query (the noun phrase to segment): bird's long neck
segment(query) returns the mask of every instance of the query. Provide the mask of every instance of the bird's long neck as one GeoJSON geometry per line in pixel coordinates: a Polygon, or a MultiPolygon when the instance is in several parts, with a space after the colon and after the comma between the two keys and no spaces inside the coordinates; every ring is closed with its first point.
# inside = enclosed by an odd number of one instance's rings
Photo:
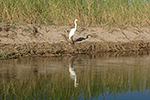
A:
{"type": "Polygon", "coordinates": [[[74,21],[75,25],[75,30],[77,28],[77,24],[76,21],[74,21]]]}

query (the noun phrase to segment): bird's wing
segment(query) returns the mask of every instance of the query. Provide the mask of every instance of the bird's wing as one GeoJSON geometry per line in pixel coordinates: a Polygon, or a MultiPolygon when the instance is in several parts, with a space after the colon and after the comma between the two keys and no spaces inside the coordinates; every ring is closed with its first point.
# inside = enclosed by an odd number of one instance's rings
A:
{"type": "Polygon", "coordinates": [[[72,29],[71,30],[69,34],[69,40],[75,33],[75,29],[74,28],[72,29]]]}

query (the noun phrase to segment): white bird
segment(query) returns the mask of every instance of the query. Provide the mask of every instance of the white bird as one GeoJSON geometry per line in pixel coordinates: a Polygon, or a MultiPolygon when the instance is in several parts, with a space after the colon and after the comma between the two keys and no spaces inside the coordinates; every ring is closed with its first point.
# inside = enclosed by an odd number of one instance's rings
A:
{"type": "Polygon", "coordinates": [[[74,22],[75,23],[75,27],[71,29],[70,33],[69,34],[69,39],[71,39],[73,44],[74,44],[73,37],[75,33],[77,28],[77,24],[76,21],[78,21],[76,18],[74,22]]]}
{"type": "Polygon", "coordinates": [[[78,83],[77,82],[77,77],[75,71],[74,67],[73,69],[73,64],[71,63],[69,63],[69,68],[70,76],[74,81],[74,87],[77,87],[78,83]]]}

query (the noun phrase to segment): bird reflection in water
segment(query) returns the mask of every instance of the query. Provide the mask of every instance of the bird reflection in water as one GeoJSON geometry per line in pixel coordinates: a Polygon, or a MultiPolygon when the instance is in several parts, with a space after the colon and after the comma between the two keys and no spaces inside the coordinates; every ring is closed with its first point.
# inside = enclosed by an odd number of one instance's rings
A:
{"type": "Polygon", "coordinates": [[[70,76],[74,81],[74,87],[77,87],[78,85],[77,80],[77,76],[74,68],[73,67],[73,60],[74,62],[73,58],[69,64],[69,68],[70,76]]]}

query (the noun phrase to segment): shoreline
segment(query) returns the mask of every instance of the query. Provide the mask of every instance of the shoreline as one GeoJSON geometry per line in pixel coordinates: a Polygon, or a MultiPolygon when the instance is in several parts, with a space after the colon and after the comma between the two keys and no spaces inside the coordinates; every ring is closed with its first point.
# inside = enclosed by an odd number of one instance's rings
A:
{"type": "Polygon", "coordinates": [[[54,57],[61,56],[69,56],[77,54],[89,54],[108,53],[106,52],[112,53],[116,52],[120,53],[135,52],[146,52],[150,51],[150,43],[149,45],[150,37],[150,28],[148,27],[143,28],[129,27],[122,29],[124,28],[102,28],[94,27],[96,28],[90,27],[78,27],[77,30],[76,34],[74,36],[75,45],[72,45],[70,40],[68,38],[68,32],[69,32],[71,28],[67,26],[42,26],[24,25],[16,26],[6,25],[4,26],[0,26],[0,59],[9,59],[21,57],[32,56],[54,57]]]}

